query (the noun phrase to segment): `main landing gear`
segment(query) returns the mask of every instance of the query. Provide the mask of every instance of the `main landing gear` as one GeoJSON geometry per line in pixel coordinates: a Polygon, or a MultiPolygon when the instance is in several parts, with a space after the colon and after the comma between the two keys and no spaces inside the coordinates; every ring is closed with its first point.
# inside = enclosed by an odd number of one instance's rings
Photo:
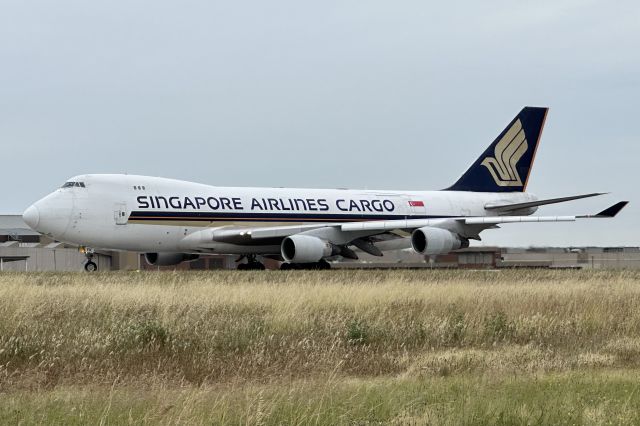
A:
{"type": "MultiPolygon", "coordinates": [[[[289,263],[285,262],[280,265],[280,270],[327,270],[331,269],[331,264],[323,259],[318,262],[306,263],[289,263]]],[[[239,257],[236,261],[238,264],[236,269],[240,271],[253,270],[265,270],[265,266],[256,259],[256,255],[251,254],[249,255],[244,255],[239,257]],[[239,263],[246,259],[247,263],[239,263]]]]}
{"type": "Polygon", "coordinates": [[[245,255],[236,260],[236,262],[240,262],[244,259],[247,258],[247,263],[238,263],[237,270],[265,270],[265,265],[260,262],[256,259],[256,255],[250,254],[249,255],[245,255]]]}
{"type": "Polygon", "coordinates": [[[308,263],[282,263],[279,270],[327,270],[331,269],[330,263],[323,259],[318,262],[308,263]]]}
{"type": "Polygon", "coordinates": [[[83,247],[85,248],[81,248],[81,253],[82,251],[85,255],[87,261],[84,266],[84,268],[86,272],[94,272],[98,270],[98,266],[93,260],[95,253],[94,249],[83,247]]]}

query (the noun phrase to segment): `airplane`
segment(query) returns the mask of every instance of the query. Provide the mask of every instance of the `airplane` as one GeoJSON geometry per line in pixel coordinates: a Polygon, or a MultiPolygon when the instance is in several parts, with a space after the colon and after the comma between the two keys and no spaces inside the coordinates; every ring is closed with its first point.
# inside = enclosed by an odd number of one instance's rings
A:
{"type": "Polygon", "coordinates": [[[328,260],[357,259],[359,250],[378,257],[388,250],[412,249],[421,255],[433,256],[468,247],[470,240],[480,240],[481,231],[498,228],[503,224],[534,222],[565,222],[588,218],[612,218],[627,205],[624,200],[594,215],[532,216],[539,206],[603,195],[594,193],[547,199],[540,199],[525,191],[549,108],[524,107],[465,173],[450,187],[437,191],[416,191],[219,187],[165,178],[120,174],[89,174],[73,177],[56,190],[26,209],[22,218],[31,228],[56,240],[85,248],[85,269],[90,272],[98,269],[92,258],[96,249],[142,252],[150,265],[168,266],[194,260],[205,254],[239,255],[238,269],[264,269],[261,257],[282,261],[281,269],[330,269],[328,260]]]}

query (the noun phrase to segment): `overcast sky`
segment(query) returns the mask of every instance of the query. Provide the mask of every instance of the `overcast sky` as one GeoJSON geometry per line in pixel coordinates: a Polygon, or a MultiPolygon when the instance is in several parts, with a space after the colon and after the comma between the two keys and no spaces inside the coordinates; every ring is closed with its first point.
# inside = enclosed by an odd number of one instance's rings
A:
{"type": "Polygon", "coordinates": [[[379,188],[384,189],[440,189],[454,182],[524,105],[551,107],[528,189],[543,198],[599,191],[612,192],[608,196],[540,209],[541,214],[592,213],[624,198],[632,203],[613,221],[587,221],[577,224],[506,225],[503,230],[484,232],[485,244],[518,245],[640,245],[637,163],[640,156],[640,2],[571,0],[426,2],[421,1],[135,1],[19,1],[3,1],[0,16],[0,143],[2,147],[2,213],[18,213],[74,175],[82,173],[122,172],[170,177],[217,185],[379,188]]]}

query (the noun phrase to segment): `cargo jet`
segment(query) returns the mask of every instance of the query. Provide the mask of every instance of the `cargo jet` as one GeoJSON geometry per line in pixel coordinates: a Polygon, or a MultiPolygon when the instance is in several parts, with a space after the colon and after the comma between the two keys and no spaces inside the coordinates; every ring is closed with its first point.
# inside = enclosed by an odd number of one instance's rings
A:
{"type": "Polygon", "coordinates": [[[412,191],[219,187],[164,178],[129,175],[88,174],[74,177],[54,192],[29,207],[23,214],[24,221],[35,230],[57,240],[85,247],[87,272],[98,268],[91,259],[95,249],[135,251],[145,253],[147,262],[153,265],[176,265],[184,261],[192,261],[204,254],[239,254],[238,269],[264,269],[261,258],[270,258],[282,261],[281,269],[330,268],[328,260],[357,259],[359,251],[382,257],[383,251],[411,248],[421,255],[433,256],[468,247],[470,240],[480,240],[480,232],[505,224],[531,222],[565,222],[585,218],[609,218],[615,216],[628,202],[620,202],[595,215],[547,216],[532,216],[539,206],[602,195],[595,193],[548,199],[540,199],[525,191],[547,113],[547,108],[525,107],[507,126],[455,184],[441,191],[412,191]]]}

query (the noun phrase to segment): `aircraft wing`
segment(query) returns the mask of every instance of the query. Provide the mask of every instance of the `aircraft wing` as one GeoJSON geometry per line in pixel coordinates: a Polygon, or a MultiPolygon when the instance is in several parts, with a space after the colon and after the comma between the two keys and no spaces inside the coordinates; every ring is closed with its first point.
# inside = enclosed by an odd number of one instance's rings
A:
{"type": "Polygon", "coordinates": [[[412,219],[339,223],[332,222],[303,225],[265,227],[227,227],[208,229],[187,236],[183,241],[186,245],[206,249],[208,244],[214,242],[221,242],[244,245],[277,245],[287,236],[299,234],[315,236],[326,239],[336,244],[350,244],[361,239],[384,234],[400,237],[418,228],[427,227],[435,227],[449,230],[469,239],[479,239],[479,233],[483,230],[497,227],[502,224],[515,223],[570,222],[580,219],[593,218],[610,218],[616,216],[629,202],[622,201],[596,214],[590,215],[555,216],[507,216],[463,217],[428,219],[412,219]]]}
{"type": "Polygon", "coordinates": [[[350,223],[341,225],[341,230],[346,232],[355,231],[362,231],[366,230],[371,231],[384,231],[396,229],[410,230],[428,226],[440,227],[447,228],[455,223],[462,225],[486,225],[489,227],[501,224],[512,223],[562,222],[567,222],[574,221],[578,219],[595,218],[611,218],[617,215],[628,203],[628,201],[622,201],[596,214],[592,215],[554,216],[498,216],[476,217],[464,217],[441,219],[415,219],[350,223]]]}
{"type": "Polygon", "coordinates": [[[337,224],[329,222],[306,225],[277,226],[257,227],[223,227],[212,230],[211,235],[213,241],[238,244],[252,240],[280,239],[292,235],[330,226],[340,226],[337,224]]]}

